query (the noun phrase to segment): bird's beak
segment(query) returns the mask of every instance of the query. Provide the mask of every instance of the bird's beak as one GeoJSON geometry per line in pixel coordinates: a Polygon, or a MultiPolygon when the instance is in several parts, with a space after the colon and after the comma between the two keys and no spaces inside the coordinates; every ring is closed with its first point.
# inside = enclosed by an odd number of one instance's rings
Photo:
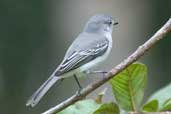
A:
{"type": "Polygon", "coordinates": [[[120,24],[118,22],[114,22],[113,25],[115,25],[120,24]]]}

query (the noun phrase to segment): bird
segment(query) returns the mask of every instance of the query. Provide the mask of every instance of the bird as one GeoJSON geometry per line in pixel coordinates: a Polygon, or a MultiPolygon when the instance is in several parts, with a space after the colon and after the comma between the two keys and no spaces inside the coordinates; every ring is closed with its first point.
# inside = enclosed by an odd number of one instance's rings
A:
{"type": "Polygon", "coordinates": [[[103,14],[97,14],[89,18],[82,31],[76,38],[72,43],[68,49],[61,63],[52,74],[40,87],[29,99],[26,104],[26,106],[30,106],[33,107],[39,103],[39,102],[42,98],[53,85],[58,81],[71,76],[75,76],[74,77],[79,85],[80,89],[81,87],[77,78],[77,77],[81,72],[85,72],[105,61],[111,52],[112,46],[112,34],[114,27],[114,26],[118,24],[119,23],[115,21],[111,15],[103,14]]]}

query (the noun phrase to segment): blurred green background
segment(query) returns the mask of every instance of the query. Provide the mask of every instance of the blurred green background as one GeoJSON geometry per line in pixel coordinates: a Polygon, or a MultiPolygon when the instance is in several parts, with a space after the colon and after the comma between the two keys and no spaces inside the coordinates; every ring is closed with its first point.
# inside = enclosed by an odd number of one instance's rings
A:
{"type": "MultiPolygon", "coordinates": [[[[48,77],[55,69],[62,59],[69,45],[82,30],[87,20],[93,15],[99,13],[111,14],[119,23],[113,32],[114,46],[112,53],[108,60],[102,65],[98,69],[108,70],[120,62],[133,52],[139,45],[143,43],[161,27],[171,16],[171,0],[140,0],[142,1],[134,0],[14,0],[1,0],[0,3],[0,114],[36,114],[40,113],[62,101],[73,94],[79,89],[73,78],[66,79],[62,84],[56,84],[35,108],[30,108],[25,106],[26,101],[31,95],[48,77]]],[[[144,56],[140,60],[148,66],[148,85],[146,91],[146,96],[149,96],[154,91],[170,82],[171,82],[171,60],[170,62],[171,54],[170,50],[171,46],[171,34],[168,34],[165,39],[164,39],[153,48],[144,56]]],[[[85,86],[98,78],[98,76],[88,77],[89,78],[80,79],[81,83],[85,86]]],[[[109,88],[108,93],[105,97],[105,100],[113,100],[112,94],[109,88]]],[[[94,97],[97,93],[93,93],[88,97],[94,97]]],[[[109,85],[105,84],[99,91],[104,87],[109,85]]]]}

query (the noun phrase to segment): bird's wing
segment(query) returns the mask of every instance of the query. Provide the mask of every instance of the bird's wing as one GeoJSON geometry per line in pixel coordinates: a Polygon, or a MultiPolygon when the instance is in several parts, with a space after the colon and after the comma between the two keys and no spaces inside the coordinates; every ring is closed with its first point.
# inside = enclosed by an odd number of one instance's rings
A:
{"type": "Polygon", "coordinates": [[[109,41],[105,38],[101,39],[97,41],[95,41],[91,40],[93,41],[86,44],[88,45],[85,45],[81,48],[80,49],[76,48],[76,50],[72,50],[72,53],[71,53],[65,57],[63,61],[58,68],[58,69],[55,74],[55,75],[59,75],[58,76],[62,74],[77,68],[87,63],[104,54],[106,51],[108,47],[109,41]]]}

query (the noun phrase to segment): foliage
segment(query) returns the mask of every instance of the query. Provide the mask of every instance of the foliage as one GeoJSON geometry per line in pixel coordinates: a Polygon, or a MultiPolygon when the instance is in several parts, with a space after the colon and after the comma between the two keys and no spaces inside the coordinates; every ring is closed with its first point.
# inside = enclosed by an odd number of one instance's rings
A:
{"type": "Polygon", "coordinates": [[[112,79],[111,78],[110,83],[112,86],[115,97],[118,103],[124,110],[129,111],[137,111],[139,108],[140,104],[141,104],[143,99],[146,82],[147,74],[147,69],[145,65],[138,63],[137,63],[130,65],[130,66],[117,75],[112,79]]]}
{"type": "Polygon", "coordinates": [[[78,102],[59,113],[60,114],[119,114],[119,113],[123,114],[123,112],[135,111],[148,112],[153,112],[166,111],[171,110],[171,83],[165,87],[159,90],[152,95],[146,103],[142,103],[146,85],[147,77],[147,66],[141,63],[134,63],[129,66],[109,81],[109,82],[112,87],[113,93],[116,100],[116,103],[112,102],[107,103],[103,103],[102,100],[103,97],[106,93],[106,87],[102,92],[98,94],[97,98],[94,100],[83,100],[78,102]]]}
{"type": "Polygon", "coordinates": [[[100,104],[96,103],[94,100],[88,99],[86,100],[82,100],[78,102],[73,105],[72,105],[59,113],[57,114],[93,114],[94,111],[100,107],[100,104]]]}
{"type": "Polygon", "coordinates": [[[171,110],[171,83],[169,84],[156,92],[152,95],[151,96],[147,102],[148,102],[154,99],[158,100],[159,104],[158,111],[164,111],[171,110]]]}
{"type": "Polygon", "coordinates": [[[119,114],[119,109],[118,105],[112,102],[110,103],[105,103],[100,106],[93,114],[119,114]]]}
{"type": "Polygon", "coordinates": [[[146,112],[154,112],[158,111],[158,107],[159,103],[158,105],[158,100],[155,99],[149,102],[143,106],[143,111],[146,112]]]}

